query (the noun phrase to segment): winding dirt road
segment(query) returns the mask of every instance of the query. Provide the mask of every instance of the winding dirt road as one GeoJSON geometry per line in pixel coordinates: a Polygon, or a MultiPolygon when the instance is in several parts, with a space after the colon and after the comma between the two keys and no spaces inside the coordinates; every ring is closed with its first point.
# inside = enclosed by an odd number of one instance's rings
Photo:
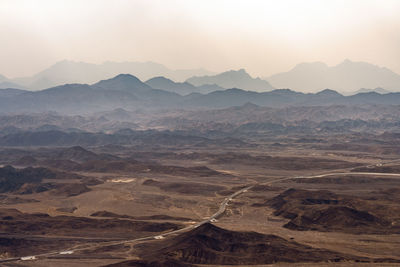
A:
{"type": "Polygon", "coordinates": [[[184,232],[194,229],[206,223],[213,222],[224,213],[229,202],[238,196],[246,192],[256,185],[269,185],[278,182],[299,178],[305,178],[310,179],[317,178],[321,178],[329,176],[361,175],[376,176],[395,176],[400,177],[400,174],[396,173],[381,173],[359,172],[333,172],[324,174],[305,176],[298,176],[282,178],[277,179],[263,183],[256,184],[245,187],[228,196],[220,203],[218,211],[208,218],[195,224],[176,230],[161,234],[140,238],[117,241],[103,242],[96,244],[85,244],[72,247],[67,249],[34,255],[30,255],[3,259],[0,259],[0,262],[5,262],[34,260],[42,258],[45,258],[57,255],[73,254],[74,252],[114,245],[129,243],[135,243],[153,240],[159,240],[171,235],[175,235],[184,232]]]}

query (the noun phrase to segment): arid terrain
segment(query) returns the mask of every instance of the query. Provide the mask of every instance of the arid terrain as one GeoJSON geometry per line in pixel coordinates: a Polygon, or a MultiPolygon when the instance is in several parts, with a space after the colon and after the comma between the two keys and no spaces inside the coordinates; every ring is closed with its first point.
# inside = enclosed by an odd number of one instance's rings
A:
{"type": "Polygon", "coordinates": [[[19,0],[0,0],[0,224],[0,267],[337,267],[400,267],[400,0],[251,0],[19,0]]]}
{"type": "Polygon", "coordinates": [[[177,138],[174,142],[165,143],[163,138],[145,141],[141,145],[45,146],[3,147],[0,151],[0,237],[1,265],[6,266],[220,266],[224,265],[331,266],[397,266],[400,262],[400,165],[396,148],[396,138],[389,134],[381,135],[382,142],[369,142],[372,136],[348,134],[310,135],[306,138],[296,134],[281,134],[262,140],[256,136],[240,138],[241,146],[235,142],[219,144],[208,141],[209,145],[199,146],[196,138],[186,138],[185,145],[176,144],[183,141],[172,132],[168,138],[177,138]],[[393,143],[389,151],[387,143],[393,143]],[[337,147],[345,141],[346,146],[337,147]]]}

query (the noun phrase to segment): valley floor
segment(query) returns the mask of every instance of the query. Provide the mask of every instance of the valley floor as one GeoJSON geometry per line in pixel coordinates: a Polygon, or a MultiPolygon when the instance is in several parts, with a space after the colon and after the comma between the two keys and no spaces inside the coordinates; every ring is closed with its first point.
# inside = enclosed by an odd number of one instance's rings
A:
{"type": "Polygon", "coordinates": [[[126,147],[122,150],[105,153],[102,147],[79,148],[34,148],[14,150],[6,149],[0,150],[1,163],[4,167],[0,168],[0,258],[2,266],[219,266],[229,265],[250,266],[398,266],[400,262],[400,174],[397,155],[314,149],[305,144],[277,149],[264,144],[258,147],[229,150],[218,148],[212,151],[199,148],[167,149],[157,152],[126,147]],[[38,177],[35,182],[24,180],[25,175],[38,177]],[[187,230],[170,235],[164,234],[183,228],[187,230]],[[36,255],[34,259],[20,257],[36,255]]]}

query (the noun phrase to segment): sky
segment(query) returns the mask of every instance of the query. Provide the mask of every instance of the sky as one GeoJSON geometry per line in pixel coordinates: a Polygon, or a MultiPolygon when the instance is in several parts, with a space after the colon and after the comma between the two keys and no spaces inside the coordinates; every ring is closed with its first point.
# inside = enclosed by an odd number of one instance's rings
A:
{"type": "Polygon", "coordinates": [[[215,72],[244,68],[252,75],[263,77],[291,69],[300,62],[321,61],[333,66],[346,59],[357,61],[363,61],[386,67],[400,74],[400,0],[245,0],[241,1],[229,0],[68,0],[0,0],[0,73],[10,78],[32,75],[63,59],[93,63],[101,63],[105,61],[151,61],[163,64],[172,69],[205,68],[215,72]]]}

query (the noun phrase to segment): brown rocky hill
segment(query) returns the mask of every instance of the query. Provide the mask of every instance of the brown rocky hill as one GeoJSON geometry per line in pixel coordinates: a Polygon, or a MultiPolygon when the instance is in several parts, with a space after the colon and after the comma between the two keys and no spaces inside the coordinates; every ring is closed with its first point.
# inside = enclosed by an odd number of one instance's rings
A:
{"type": "MultiPolygon", "coordinates": [[[[237,265],[244,265],[267,264],[282,262],[325,262],[329,261],[334,262],[347,261],[368,262],[373,260],[365,258],[349,255],[323,249],[315,248],[284,239],[275,235],[266,235],[254,232],[239,232],[227,230],[218,227],[207,223],[195,229],[168,240],[150,245],[145,245],[140,248],[142,252],[142,261],[127,261],[109,266],[188,266],[184,264],[237,265]],[[174,262],[178,265],[159,265],[168,262],[174,262]]],[[[381,259],[375,261],[386,261],[381,259]]]]}
{"type": "MultiPolygon", "coordinates": [[[[315,191],[296,189],[289,189],[277,196],[263,203],[259,203],[254,206],[269,206],[275,209],[275,215],[284,217],[291,220],[284,227],[291,229],[300,230],[335,231],[353,233],[378,233],[382,234],[399,233],[400,228],[391,222],[399,219],[393,216],[393,212],[381,208],[388,201],[383,198],[381,200],[379,195],[373,199],[364,199],[356,196],[342,195],[336,194],[326,190],[315,191]]],[[[391,205],[392,209],[398,210],[398,206],[391,205]]]]}

